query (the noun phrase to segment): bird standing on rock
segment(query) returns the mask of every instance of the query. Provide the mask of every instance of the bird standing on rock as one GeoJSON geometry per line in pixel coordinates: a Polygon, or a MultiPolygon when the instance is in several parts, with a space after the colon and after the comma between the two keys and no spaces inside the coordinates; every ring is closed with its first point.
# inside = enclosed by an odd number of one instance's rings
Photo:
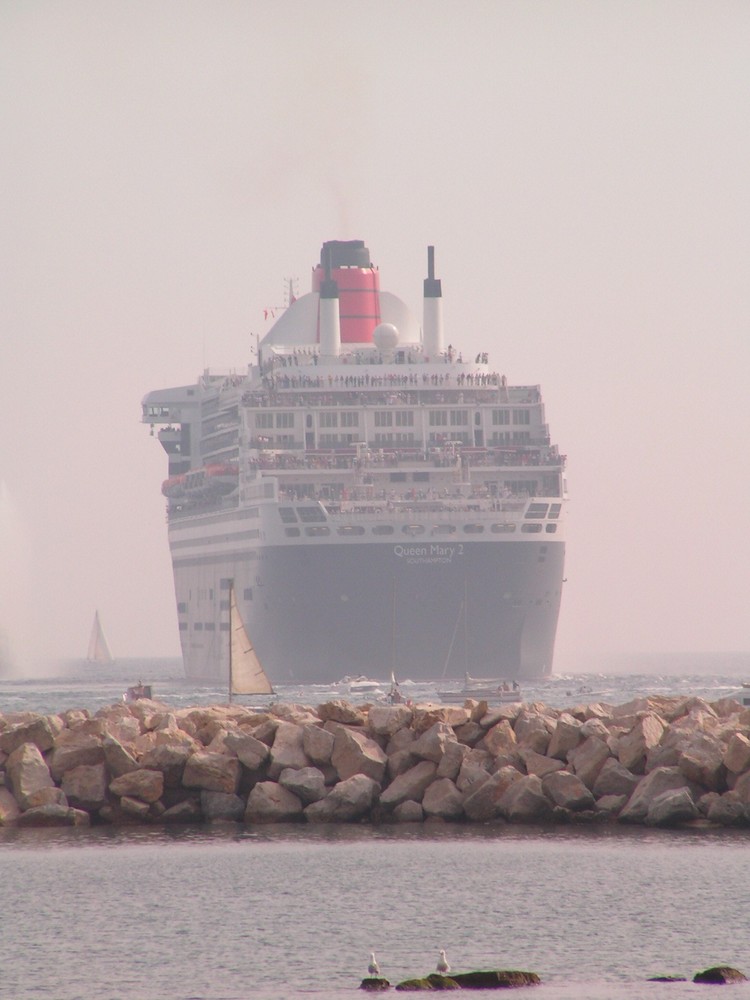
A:
{"type": "Polygon", "coordinates": [[[380,970],[374,952],[370,952],[370,961],[368,967],[368,973],[373,977],[380,977],[380,970]]]}
{"type": "Polygon", "coordinates": [[[446,976],[450,971],[450,966],[447,959],[445,950],[441,949],[439,953],[439,957],[436,968],[438,973],[446,976]]]}

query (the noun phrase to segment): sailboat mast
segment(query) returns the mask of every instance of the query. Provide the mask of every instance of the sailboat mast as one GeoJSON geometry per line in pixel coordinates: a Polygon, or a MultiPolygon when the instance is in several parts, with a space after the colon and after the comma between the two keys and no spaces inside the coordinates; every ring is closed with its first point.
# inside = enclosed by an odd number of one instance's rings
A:
{"type": "Polygon", "coordinates": [[[228,698],[229,704],[232,704],[232,691],[233,687],[232,680],[233,665],[232,648],[233,644],[232,639],[232,633],[233,621],[232,610],[234,598],[234,580],[230,580],[229,595],[229,615],[228,648],[228,698]]]}
{"type": "Polygon", "coordinates": [[[469,673],[468,650],[468,608],[467,585],[467,579],[465,576],[464,587],[464,653],[465,671],[468,676],[469,673]]]}

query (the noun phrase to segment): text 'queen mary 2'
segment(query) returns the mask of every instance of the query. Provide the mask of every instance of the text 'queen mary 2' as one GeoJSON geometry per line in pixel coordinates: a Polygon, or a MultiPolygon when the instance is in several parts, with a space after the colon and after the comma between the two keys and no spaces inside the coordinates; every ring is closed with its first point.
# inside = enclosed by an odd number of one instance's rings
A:
{"type": "Polygon", "coordinates": [[[551,442],[538,385],[511,386],[485,353],[466,359],[443,332],[441,282],[435,277],[433,249],[429,248],[421,324],[400,298],[380,289],[380,275],[362,241],[325,242],[307,294],[293,300],[260,343],[256,362],[243,374],[221,375],[206,372],[196,384],[151,392],[143,400],[143,422],[155,426],[170,462],[164,485],[182,652],[188,678],[223,681],[228,671],[229,588],[232,581],[249,634],[272,683],[326,683],[354,674],[427,680],[475,674],[517,679],[542,677],[550,673],[563,582],[565,493],[563,457],[551,442]]]}

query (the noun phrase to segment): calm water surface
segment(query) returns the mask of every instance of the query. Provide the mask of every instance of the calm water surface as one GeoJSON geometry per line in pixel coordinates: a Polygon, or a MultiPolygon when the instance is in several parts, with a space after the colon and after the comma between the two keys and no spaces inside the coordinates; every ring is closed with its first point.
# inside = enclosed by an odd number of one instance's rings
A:
{"type": "MultiPolygon", "coordinates": [[[[414,830],[354,827],[276,827],[253,832],[235,826],[213,830],[159,831],[0,831],[0,881],[3,917],[0,947],[0,996],[17,998],[172,1000],[274,1000],[303,997],[324,1000],[354,999],[372,949],[391,983],[433,970],[439,947],[446,948],[454,969],[518,968],[536,971],[544,980],[535,997],[616,1000],[638,997],[675,1000],[705,994],[706,986],[646,983],[646,977],[665,973],[687,975],[713,964],[728,963],[750,974],[747,889],[750,884],[750,840],[745,833],[673,833],[615,828],[607,830],[423,827],[414,830]]],[[[750,997],[750,984],[732,987],[732,998],[750,997]]]]}

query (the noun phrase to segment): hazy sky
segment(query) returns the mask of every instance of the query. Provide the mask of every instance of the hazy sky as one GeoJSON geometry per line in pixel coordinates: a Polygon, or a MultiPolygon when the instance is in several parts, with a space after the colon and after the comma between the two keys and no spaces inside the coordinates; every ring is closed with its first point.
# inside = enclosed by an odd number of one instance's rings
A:
{"type": "Polygon", "coordinates": [[[115,656],[172,655],[179,649],[161,484],[167,458],[140,420],[140,398],[152,389],[194,381],[204,367],[245,369],[254,335],[266,333],[262,309],[282,302],[285,278],[295,276],[303,293],[324,239],[365,239],[385,286],[420,311],[427,243],[435,244],[448,339],[470,355],[481,349],[511,383],[541,383],[553,439],[569,457],[570,536],[555,668],[570,671],[596,657],[647,651],[750,650],[747,433],[750,342],[750,7],[746,0],[377,1],[5,0],[0,5],[0,627],[9,628],[18,659],[84,656],[94,608],[99,607],[115,656]]]}

